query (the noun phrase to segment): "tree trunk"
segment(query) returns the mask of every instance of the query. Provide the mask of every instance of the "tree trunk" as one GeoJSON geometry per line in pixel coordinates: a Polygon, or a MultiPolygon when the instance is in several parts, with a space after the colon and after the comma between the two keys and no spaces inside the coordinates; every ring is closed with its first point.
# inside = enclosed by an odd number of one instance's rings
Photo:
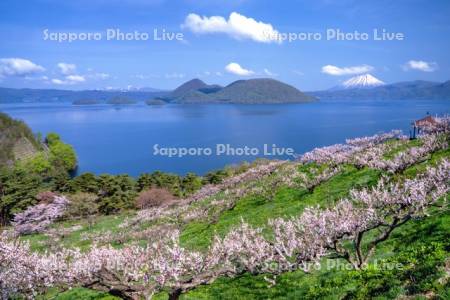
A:
{"type": "Polygon", "coordinates": [[[169,294],[169,300],[178,300],[180,296],[182,293],[182,289],[178,288],[175,288],[174,290],[173,288],[169,294]]]}

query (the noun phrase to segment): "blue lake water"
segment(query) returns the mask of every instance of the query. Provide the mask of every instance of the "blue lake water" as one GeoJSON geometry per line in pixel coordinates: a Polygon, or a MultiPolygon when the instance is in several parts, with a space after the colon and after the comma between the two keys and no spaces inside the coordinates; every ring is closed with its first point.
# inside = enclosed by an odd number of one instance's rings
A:
{"type": "MultiPolygon", "coordinates": [[[[142,104],[118,107],[109,105],[75,106],[68,104],[0,104],[0,111],[5,112],[16,118],[24,120],[34,131],[43,133],[58,132],[64,140],[75,147],[79,161],[78,172],[109,173],[114,174],[127,173],[136,177],[141,173],[159,170],[181,174],[192,172],[199,174],[231,164],[264,156],[263,150],[264,144],[287,148],[293,148],[296,153],[302,153],[316,147],[342,142],[347,138],[372,134],[393,129],[402,129],[408,135],[411,122],[428,114],[442,114],[450,112],[450,102],[446,101],[323,101],[315,103],[288,105],[182,105],[148,106],[142,104]],[[188,156],[180,158],[154,155],[154,144],[164,147],[191,147],[212,148],[212,155],[188,156]],[[228,144],[232,147],[256,147],[260,153],[256,156],[224,155],[216,155],[216,144],[228,144]]],[[[289,158],[279,154],[276,158],[289,158]]]]}

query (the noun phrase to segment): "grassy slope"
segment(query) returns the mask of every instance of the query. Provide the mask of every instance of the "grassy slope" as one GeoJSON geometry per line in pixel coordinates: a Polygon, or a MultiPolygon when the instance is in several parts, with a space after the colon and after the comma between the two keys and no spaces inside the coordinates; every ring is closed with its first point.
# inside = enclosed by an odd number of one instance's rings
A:
{"type": "MultiPolygon", "coordinates": [[[[277,284],[269,289],[263,275],[253,276],[248,274],[235,278],[221,278],[212,284],[200,287],[182,296],[183,299],[331,299],[376,297],[380,299],[391,299],[405,293],[405,289],[412,284],[405,280],[394,280],[402,277],[403,273],[388,274],[373,272],[359,272],[344,270],[322,270],[306,274],[301,270],[283,274],[277,277],[277,284]]],[[[304,208],[313,205],[330,206],[339,199],[346,196],[350,188],[369,186],[377,182],[382,172],[369,169],[358,170],[351,166],[346,166],[342,172],[315,188],[313,192],[283,188],[278,191],[272,200],[254,196],[247,196],[240,199],[232,209],[224,212],[212,222],[193,222],[183,225],[181,238],[184,246],[195,249],[203,249],[209,245],[211,238],[215,233],[224,234],[234,225],[238,224],[242,218],[253,225],[263,225],[270,218],[301,213],[304,208]]],[[[435,212],[429,218],[414,220],[395,230],[390,239],[378,246],[374,259],[382,259],[402,257],[399,253],[415,247],[421,247],[435,241],[444,242],[447,257],[450,249],[449,239],[450,216],[441,212],[435,212]]],[[[121,230],[117,227],[125,217],[125,215],[100,217],[90,229],[85,221],[60,223],[55,225],[69,227],[81,223],[82,228],[67,235],[62,242],[66,246],[88,247],[90,242],[81,240],[81,232],[101,232],[108,230],[116,232],[121,230]]],[[[83,289],[73,289],[57,296],[49,294],[46,298],[59,299],[102,299],[106,295],[83,289]]],[[[422,172],[426,167],[445,157],[450,158],[450,150],[436,152],[426,161],[411,167],[404,171],[405,176],[412,177],[418,172],[422,172]]],[[[449,292],[448,288],[443,287],[434,281],[426,288],[434,290],[440,298],[445,299],[449,292]]],[[[46,238],[43,234],[26,237],[37,251],[45,248],[39,241],[46,238]]],[[[429,273],[417,271],[422,277],[412,280],[419,283],[431,281],[429,273]]],[[[168,296],[164,293],[160,293],[155,298],[164,299],[168,296]]],[[[432,272],[436,273],[438,263],[433,263],[432,272]]],[[[337,261],[324,259],[322,265],[337,261]]],[[[414,141],[407,146],[414,146],[414,141]]],[[[426,263],[418,262],[420,266],[426,263]]],[[[401,146],[402,151],[407,148],[401,146]]],[[[442,259],[438,260],[442,264],[442,259]]]]}
{"type": "Polygon", "coordinates": [[[31,156],[41,148],[39,143],[28,126],[24,122],[12,119],[12,118],[5,114],[0,112],[0,167],[13,162],[14,160],[24,158],[20,155],[27,156],[31,156]]]}
{"type": "Polygon", "coordinates": [[[345,196],[351,188],[365,186],[375,183],[380,176],[380,172],[367,169],[357,170],[349,165],[342,173],[333,177],[333,178],[319,186],[311,193],[304,190],[297,190],[286,188],[280,189],[272,200],[265,199],[260,196],[247,196],[239,200],[234,208],[223,213],[216,223],[194,222],[187,225],[181,236],[182,245],[189,248],[203,248],[208,246],[212,238],[215,234],[224,235],[232,227],[240,223],[242,219],[251,224],[257,226],[262,226],[266,224],[268,219],[298,214],[302,212],[305,207],[317,205],[325,206],[329,206],[333,205],[335,201],[345,196]]]}

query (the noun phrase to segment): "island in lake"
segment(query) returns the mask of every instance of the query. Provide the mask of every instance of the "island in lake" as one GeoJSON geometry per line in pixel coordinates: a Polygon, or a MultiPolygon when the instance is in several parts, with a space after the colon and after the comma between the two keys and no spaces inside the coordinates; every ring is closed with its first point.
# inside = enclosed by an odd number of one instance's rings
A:
{"type": "Polygon", "coordinates": [[[101,101],[94,99],[79,99],[72,102],[73,105],[92,105],[101,104],[101,101]]]}
{"type": "Polygon", "coordinates": [[[183,84],[168,95],[158,99],[174,103],[192,104],[205,103],[230,103],[251,104],[286,103],[300,103],[311,102],[317,99],[313,96],[304,94],[296,88],[280,81],[268,78],[258,78],[246,80],[237,80],[224,87],[217,85],[209,85],[199,79],[193,79],[183,84]]]}

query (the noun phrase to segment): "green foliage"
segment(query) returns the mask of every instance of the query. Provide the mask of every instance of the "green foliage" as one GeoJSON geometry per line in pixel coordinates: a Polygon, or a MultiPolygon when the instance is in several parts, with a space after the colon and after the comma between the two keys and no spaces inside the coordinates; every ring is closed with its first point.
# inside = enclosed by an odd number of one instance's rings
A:
{"type": "Polygon", "coordinates": [[[5,168],[0,170],[0,224],[6,224],[12,217],[16,213],[20,212],[28,207],[28,206],[33,205],[37,202],[35,198],[40,189],[44,190],[44,183],[42,177],[36,174],[26,172],[22,169],[9,169],[5,168]]]}
{"type": "Polygon", "coordinates": [[[60,136],[58,134],[54,133],[48,133],[46,137],[46,143],[50,146],[51,146],[59,142],[61,142],[60,136]]]}
{"type": "Polygon", "coordinates": [[[98,182],[99,186],[99,197],[100,195],[99,208],[100,212],[107,214],[114,213],[125,209],[129,209],[134,207],[134,200],[137,195],[136,184],[134,180],[128,175],[119,175],[115,176],[106,174],[99,176],[98,182]]]}
{"type": "Polygon", "coordinates": [[[193,173],[189,173],[182,177],[178,175],[169,173],[164,173],[160,171],[156,171],[152,173],[147,173],[141,174],[137,180],[137,184],[139,191],[141,191],[153,187],[164,188],[168,190],[175,196],[180,197],[184,197],[188,196],[192,194],[196,191],[201,188],[202,184],[201,178],[193,173]]]}
{"type": "Polygon", "coordinates": [[[165,188],[177,196],[182,196],[182,189],[181,184],[182,178],[176,174],[164,173],[160,171],[156,171],[150,174],[148,173],[141,174],[137,180],[137,184],[140,191],[154,187],[165,188]]]}
{"type": "Polygon", "coordinates": [[[90,194],[82,192],[78,192],[78,193],[70,195],[69,198],[70,201],[65,213],[66,216],[70,218],[81,218],[85,217],[86,218],[91,216],[97,214],[99,210],[97,201],[98,199],[95,194],[90,194]]]}
{"type": "Polygon", "coordinates": [[[71,180],[70,185],[71,189],[74,191],[79,191],[87,193],[92,193],[97,194],[99,191],[99,182],[97,178],[94,174],[90,173],[84,173],[76,177],[71,180]]]}
{"type": "Polygon", "coordinates": [[[183,191],[183,195],[187,196],[192,194],[198,190],[202,187],[202,181],[200,177],[193,173],[189,173],[182,179],[181,183],[182,191],[183,191]]]}
{"type": "Polygon", "coordinates": [[[52,168],[52,166],[50,162],[47,158],[43,152],[37,154],[37,155],[30,159],[18,164],[18,166],[20,166],[26,170],[30,172],[43,175],[48,175],[52,168]]]}
{"type": "Polygon", "coordinates": [[[50,155],[49,159],[52,165],[59,166],[63,168],[67,171],[71,171],[75,169],[77,165],[77,159],[76,154],[72,146],[68,144],[62,142],[57,134],[53,133],[49,133],[46,138],[47,143],[50,151],[50,155]]]}
{"type": "Polygon", "coordinates": [[[226,171],[228,170],[224,170],[220,169],[222,170],[218,170],[210,172],[205,175],[203,179],[203,182],[206,184],[210,183],[211,184],[218,184],[222,182],[226,177],[230,176],[230,173],[226,171]]]}

